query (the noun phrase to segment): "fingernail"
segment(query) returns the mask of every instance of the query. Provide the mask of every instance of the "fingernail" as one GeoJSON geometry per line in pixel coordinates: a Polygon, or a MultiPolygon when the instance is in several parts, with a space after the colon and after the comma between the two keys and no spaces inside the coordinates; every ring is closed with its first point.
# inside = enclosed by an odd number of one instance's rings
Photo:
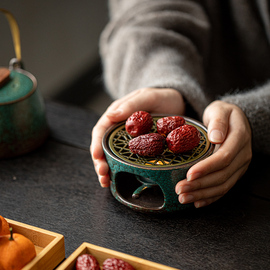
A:
{"type": "Polygon", "coordinates": [[[192,173],[194,174],[189,174],[187,177],[187,181],[191,181],[196,179],[200,177],[201,175],[201,173],[192,173]]]}
{"type": "Polygon", "coordinates": [[[200,208],[206,206],[206,201],[201,201],[199,202],[195,202],[194,205],[196,208],[200,208]]]}
{"type": "Polygon", "coordinates": [[[98,175],[98,179],[100,184],[100,186],[102,186],[101,177],[102,176],[98,175]]]}
{"type": "Polygon", "coordinates": [[[194,200],[194,196],[192,195],[185,195],[187,196],[182,196],[181,201],[180,199],[181,204],[192,202],[194,200]]]}
{"type": "Polygon", "coordinates": [[[191,187],[189,186],[181,186],[177,189],[177,193],[176,191],[177,195],[181,195],[179,194],[184,193],[191,191],[191,187]]]}
{"type": "Polygon", "coordinates": [[[107,183],[103,183],[102,179],[100,178],[103,176],[100,176],[99,179],[100,186],[103,188],[107,187],[107,183]]]}
{"type": "Polygon", "coordinates": [[[209,136],[209,140],[214,143],[221,143],[223,140],[223,134],[218,130],[212,130],[209,136]]]}
{"type": "Polygon", "coordinates": [[[107,112],[108,117],[109,116],[113,116],[114,117],[122,114],[123,110],[121,109],[118,109],[114,110],[107,112]]]}

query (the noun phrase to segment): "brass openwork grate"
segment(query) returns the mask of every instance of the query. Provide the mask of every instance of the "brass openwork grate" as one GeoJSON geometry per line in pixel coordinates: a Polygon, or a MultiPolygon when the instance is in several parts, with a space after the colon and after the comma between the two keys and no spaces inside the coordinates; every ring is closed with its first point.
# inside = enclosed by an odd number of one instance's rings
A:
{"type": "MultiPolygon", "coordinates": [[[[186,123],[194,126],[201,132],[201,137],[200,144],[191,151],[186,153],[180,154],[174,154],[166,147],[164,151],[161,155],[154,157],[143,157],[133,153],[129,150],[128,143],[133,137],[128,134],[125,129],[125,122],[119,126],[110,134],[109,141],[109,146],[111,150],[116,156],[125,161],[136,165],[166,167],[177,166],[192,162],[204,156],[210,146],[210,143],[207,139],[207,134],[205,128],[190,121],[186,119],[186,123]]],[[[156,132],[156,122],[161,117],[153,117],[154,123],[153,127],[151,132],[156,132]]]]}

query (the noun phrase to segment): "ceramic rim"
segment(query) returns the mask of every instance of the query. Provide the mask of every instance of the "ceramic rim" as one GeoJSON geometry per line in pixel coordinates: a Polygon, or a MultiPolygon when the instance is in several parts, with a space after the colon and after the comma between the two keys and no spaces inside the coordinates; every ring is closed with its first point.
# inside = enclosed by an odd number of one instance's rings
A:
{"type": "MultiPolygon", "coordinates": [[[[193,119],[184,116],[187,124],[195,126],[199,130],[201,137],[200,144],[191,151],[187,153],[179,154],[174,154],[166,147],[163,153],[155,157],[145,157],[134,154],[129,150],[128,145],[129,142],[133,137],[128,134],[125,129],[125,122],[119,123],[109,129],[106,133],[103,139],[103,147],[106,152],[113,158],[119,161],[128,165],[142,168],[147,169],[159,169],[177,168],[182,167],[189,166],[208,156],[212,153],[214,147],[207,138],[207,129],[199,122],[193,119]]],[[[153,115],[154,124],[151,132],[156,132],[156,123],[159,118],[165,117],[166,116],[153,115]]]]}

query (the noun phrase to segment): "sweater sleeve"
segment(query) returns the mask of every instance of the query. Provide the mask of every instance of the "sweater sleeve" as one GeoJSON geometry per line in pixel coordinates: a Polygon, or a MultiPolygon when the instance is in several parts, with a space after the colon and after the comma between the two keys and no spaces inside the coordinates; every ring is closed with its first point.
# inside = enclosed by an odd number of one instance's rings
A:
{"type": "MultiPolygon", "coordinates": [[[[110,21],[102,33],[100,40],[100,52],[103,63],[105,84],[108,92],[115,99],[122,97],[134,90],[147,87],[162,88],[172,88],[178,90],[183,96],[187,102],[197,113],[200,118],[206,106],[212,101],[219,98],[226,90],[222,92],[217,88],[209,89],[205,74],[211,58],[214,26],[210,27],[209,9],[206,13],[201,1],[183,0],[110,0],[110,21]]],[[[253,150],[270,154],[270,82],[264,86],[233,94],[229,94],[219,99],[239,106],[245,113],[250,123],[253,134],[253,150]]],[[[226,80],[226,75],[219,72],[221,80],[226,80]]],[[[222,58],[228,55],[218,55],[222,58]]],[[[234,4],[239,3],[235,0],[234,4]]],[[[213,23],[213,17],[210,22],[213,23]]]]}
{"type": "Polygon", "coordinates": [[[104,78],[107,90],[114,99],[119,98],[134,90],[147,87],[164,88],[173,88],[179,91],[200,116],[209,102],[206,95],[202,90],[204,83],[204,64],[203,59],[207,58],[208,50],[209,22],[203,8],[196,1],[150,0],[146,1],[128,0],[110,0],[111,20],[101,35],[100,44],[100,51],[103,62],[104,74],[104,78]]]}
{"type": "Polygon", "coordinates": [[[247,117],[249,121],[252,130],[253,144],[253,149],[256,151],[268,154],[270,154],[270,126],[269,128],[270,120],[270,81],[262,86],[249,90],[243,93],[238,93],[224,96],[220,100],[239,106],[243,110],[247,117]]]}

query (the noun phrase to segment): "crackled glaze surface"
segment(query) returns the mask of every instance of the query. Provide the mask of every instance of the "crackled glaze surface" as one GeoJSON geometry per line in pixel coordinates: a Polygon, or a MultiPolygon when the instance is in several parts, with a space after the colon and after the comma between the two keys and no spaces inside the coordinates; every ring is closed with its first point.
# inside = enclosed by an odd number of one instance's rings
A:
{"type": "Polygon", "coordinates": [[[4,88],[0,89],[1,94],[0,99],[0,158],[7,158],[20,155],[32,151],[44,142],[48,135],[48,129],[45,114],[45,107],[41,96],[36,88],[36,82],[32,75],[28,77],[28,71],[25,75],[23,70],[20,70],[20,72],[12,71],[12,76],[10,81],[4,88]]]}

